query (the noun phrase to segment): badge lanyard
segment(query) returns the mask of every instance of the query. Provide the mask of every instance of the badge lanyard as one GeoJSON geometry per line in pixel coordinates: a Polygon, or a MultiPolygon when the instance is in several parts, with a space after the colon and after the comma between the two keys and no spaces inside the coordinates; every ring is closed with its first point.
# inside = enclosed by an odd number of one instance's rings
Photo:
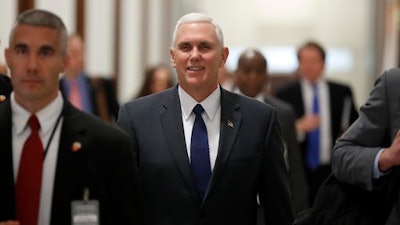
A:
{"type": "Polygon", "coordinates": [[[46,156],[49,149],[51,143],[53,139],[55,133],[58,127],[63,114],[62,112],[61,112],[56,121],[55,127],[54,127],[52,131],[48,142],[44,151],[44,160],[46,156]]]}

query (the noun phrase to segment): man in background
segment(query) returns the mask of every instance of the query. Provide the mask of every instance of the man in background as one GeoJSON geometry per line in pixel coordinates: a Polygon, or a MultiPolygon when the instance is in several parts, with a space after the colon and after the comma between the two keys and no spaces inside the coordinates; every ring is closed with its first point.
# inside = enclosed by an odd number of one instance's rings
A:
{"type": "Polygon", "coordinates": [[[275,93],[277,97],[290,104],[294,109],[296,116],[296,130],[301,146],[301,150],[303,154],[303,164],[306,172],[306,176],[310,189],[310,204],[312,204],[316,194],[321,184],[331,172],[330,162],[331,150],[335,141],[348,127],[358,116],[352,95],[351,89],[347,86],[329,81],[323,76],[326,54],[322,46],[315,42],[307,42],[299,48],[297,55],[299,63],[298,74],[299,80],[284,87],[275,93]]]}
{"type": "Polygon", "coordinates": [[[277,111],[277,116],[280,126],[286,152],[285,151],[285,156],[288,167],[289,175],[289,180],[291,188],[291,194],[295,211],[299,212],[308,208],[308,188],[302,163],[302,157],[296,135],[295,124],[295,115],[290,105],[270,95],[266,89],[269,82],[269,78],[267,70],[267,63],[266,59],[262,53],[255,49],[248,49],[243,51],[239,58],[237,68],[234,74],[237,86],[234,90],[234,92],[240,93],[271,105],[275,107],[277,111]]]}
{"type": "Polygon", "coordinates": [[[81,37],[77,35],[73,35],[69,37],[68,48],[68,54],[70,58],[69,62],[64,71],[64,75],[61,79],[61,83],[60,88],[64,96],[77,108],[84,111],[98,116],[104,120],[110,122],[116,121],[118,115],[119,105],[115,95],[115,91],[112,82],[104,78],[96,77],[90,77],[84,70],[84,43],[81,37]]]}

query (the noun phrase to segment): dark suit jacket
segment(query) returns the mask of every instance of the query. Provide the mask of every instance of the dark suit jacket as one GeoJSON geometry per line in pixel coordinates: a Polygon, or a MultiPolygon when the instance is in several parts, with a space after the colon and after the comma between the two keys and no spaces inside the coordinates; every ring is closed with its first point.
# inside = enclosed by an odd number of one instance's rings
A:
{"type": "MultiPolygon", "coordinates": [[[[98,116],[102,118],[103,120],[111,122],[115,122],[118,118],[119,104],[115,94],[115,90],[111,81],[107,79],[98,77],[89,77],[85,74],[84,76],[87,86],[87,90],[89,91],[90,101],[91,107],[92,105],[93,114],[98,116]]],[[[67,98],[69,91],[67,85],[63,83],[65,78],[60,79],[60,89],[64,96],[67,98]]]]}
{"type": "MultiPolygon", "coordinates": [[[[88,187],[90,191],[90,199],[99,199],[100,209],[100,218],[101,224],[137,224],[139,209],[137,170],[136,163],[133,159],[131,142],[125,132],[104,122],[97,118],[75,109],[68,101],[64,99],[63,118],[55,176],[52,205],[51,218],[51,225],[71,225],[71,200],[82,200],[84,188],[88,187]],[[83,147],[78,151],[74,152],[71,148],[74,141],[79,141],[83,147]]],[[[11,131],[12,123],[10,101],[0,102],[0,188],[0,221],[15,219],[14,186],[13,165],[12,160],[11,131]]]]}
{"type": "Polygon", "coordinates": [[[190,168],[185,141],[182,119],[182,115],[177,85],[163,92],[138,99],[126,104],[121,107],[117,124],[125,129],[130,135],[133,140],[140,172],[147,224],[156,225],[225,225],[256,225],[257,207],[256,195],[260,192],[260,201],[265,207],[265,216],[266,224],[275,224],[280,225],[291,224],[293,220],[293,212],[290,204],[289,189],[283,155],[283,147],[276,118],[276,112],[269,105],[261,103],[256,100],[234,94],[222,89],[221,94],[221,125],[219,146],[217,159],[207,192],[203,201],[198,199],[190,168]]]}
{"type": "Polygon", "coordinates": [[[295,126],[295,115],[291,105],[287,104],[287,103],[272,96],[265,96],[265,102],[275,107],[277,112],[277,117],[280,124],[281,129],[282,133],[282,137],[284,141],[287,152],[286,157],[289,169],[289,184],[290,182],[292,196],[294,208],[297,213],[308,208],[309,207],[308,198],[308,186],[305,175],[302,156],[297,138],[295,126]]]}

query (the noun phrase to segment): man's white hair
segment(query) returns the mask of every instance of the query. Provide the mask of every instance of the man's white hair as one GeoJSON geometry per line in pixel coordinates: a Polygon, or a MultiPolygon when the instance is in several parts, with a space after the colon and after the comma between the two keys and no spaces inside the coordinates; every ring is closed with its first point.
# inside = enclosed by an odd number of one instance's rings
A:
{"type": "Polygon", "coordinates": [[[176,25],[173,33],[172,42],[172,48],[177,47],[175,46],[176,42],[176,38],[177,32],[179,28],[182,24],[195,23],[202,23],[200,22],[208,23],[212,24],[215,28],[216,35],[220,46],[221,48],[224,47],[224,38],[222,30],[219,24],[212,18],[206,15],[199,13],[190,13],[181,17],[178,21],[176,25]]]}

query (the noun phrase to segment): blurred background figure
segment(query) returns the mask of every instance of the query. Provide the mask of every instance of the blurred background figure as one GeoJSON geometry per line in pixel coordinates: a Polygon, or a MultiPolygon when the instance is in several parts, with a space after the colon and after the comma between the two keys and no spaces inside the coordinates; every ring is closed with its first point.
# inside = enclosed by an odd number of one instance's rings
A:
{"type": "Polygon", "coordinates": [[[3,75],[7,76],[8,74],[7,66],[5,64],[1,63],[0,64],[0,74],[3,75]]]}
{"type": "MultiPolygon", "coordinates": [[[[5,100],[8,97],[12,90],[11,82],[9,77],[8,76],[8,72],[6,64],[0,62],[0,102],[5,100]]],[[[1,39],[0,42],[1,44],[1,39]]]]}
{"type": "MultiPolygon", "coordinates": [[[[234,92],[240,93],[257,99],[262,102],[268,103],[276,108],[282,136],[285,146],[285,157],[288,167],[290,184],[291,188],[293,205],[296,211],[296,213],[308,208],[308,188],[302,163],[302,158],[298,142],[296,137],[295,122],[295,115],[293,110],[290,105],[268,94],[266,88],[269,82],[269,76],[267,70],[267,63],[266,59],[262,53],[255,49],[247,49],[240,55],[237,68],[234,74],[237,86],[234,88],[234,92]]],[[[264,224],[260,220],[258,224],[264,224]]],[[[262,216],[258,218],[262,220],[262,216]]]]}
{"type": "Polygon", "coordinates": [[[60,81],[61,83],[60,88],[64,96],[76,107],[84,111],[98,116],[104,120],[110,122],[116,121],[118,114],[119,104],[116,98],[115,92],[112,81],[104,78],[96,77],[92,77],[85,73],[84,68],[85,68],[84,59],[84,44],[82,38],[76,34],[69,37],[68,50],[69,62],[66,67],[63,76],[60,81]]]}
{"type": "Polygon", "coordinates": [[[10,94],[12,90],[12,87],[10,79],[8,76],[1,74],[0,75],[0,102],[4,100],[5,100],[4,97],[8,97],[10,94]]]}
{"type": "Polygon", "coordinates": [[[303,162],[310,189],[310,205],[313,202],[319,187],[323,181],[331,173],[330,162],[331,150],[336,140],[351,123],[355,121],[358,116],[350,87],[329,81],[323,75],[326,55],[324,49],[319,43],[313,42],[307,42],[298,49],[297,56],[299,64],[298,71],[299,79],[278,90],[276,96],[292,105],[296,115],[296,128],[303,156],[303,162]]]}
{"type": "Polygon", "coordinates": [[[145,70],[145,74],[144,82],[141,89],[139,93],[135,98],[141,97],[162,91],[173,86],[175,82],[174,81],[174,76],[170,68],[167,66],[163,64],[159,64],[159,65],[149,67],[145,70]]]}
{"type": "Polygon", "coordinates": [[[219,71],[218,78],[220,84],[223,88],[227,90],[232,91],[234,87],[234,76],[232,72],[228,70],[226,66],[222,67],[221,67],[219,71]]]}

